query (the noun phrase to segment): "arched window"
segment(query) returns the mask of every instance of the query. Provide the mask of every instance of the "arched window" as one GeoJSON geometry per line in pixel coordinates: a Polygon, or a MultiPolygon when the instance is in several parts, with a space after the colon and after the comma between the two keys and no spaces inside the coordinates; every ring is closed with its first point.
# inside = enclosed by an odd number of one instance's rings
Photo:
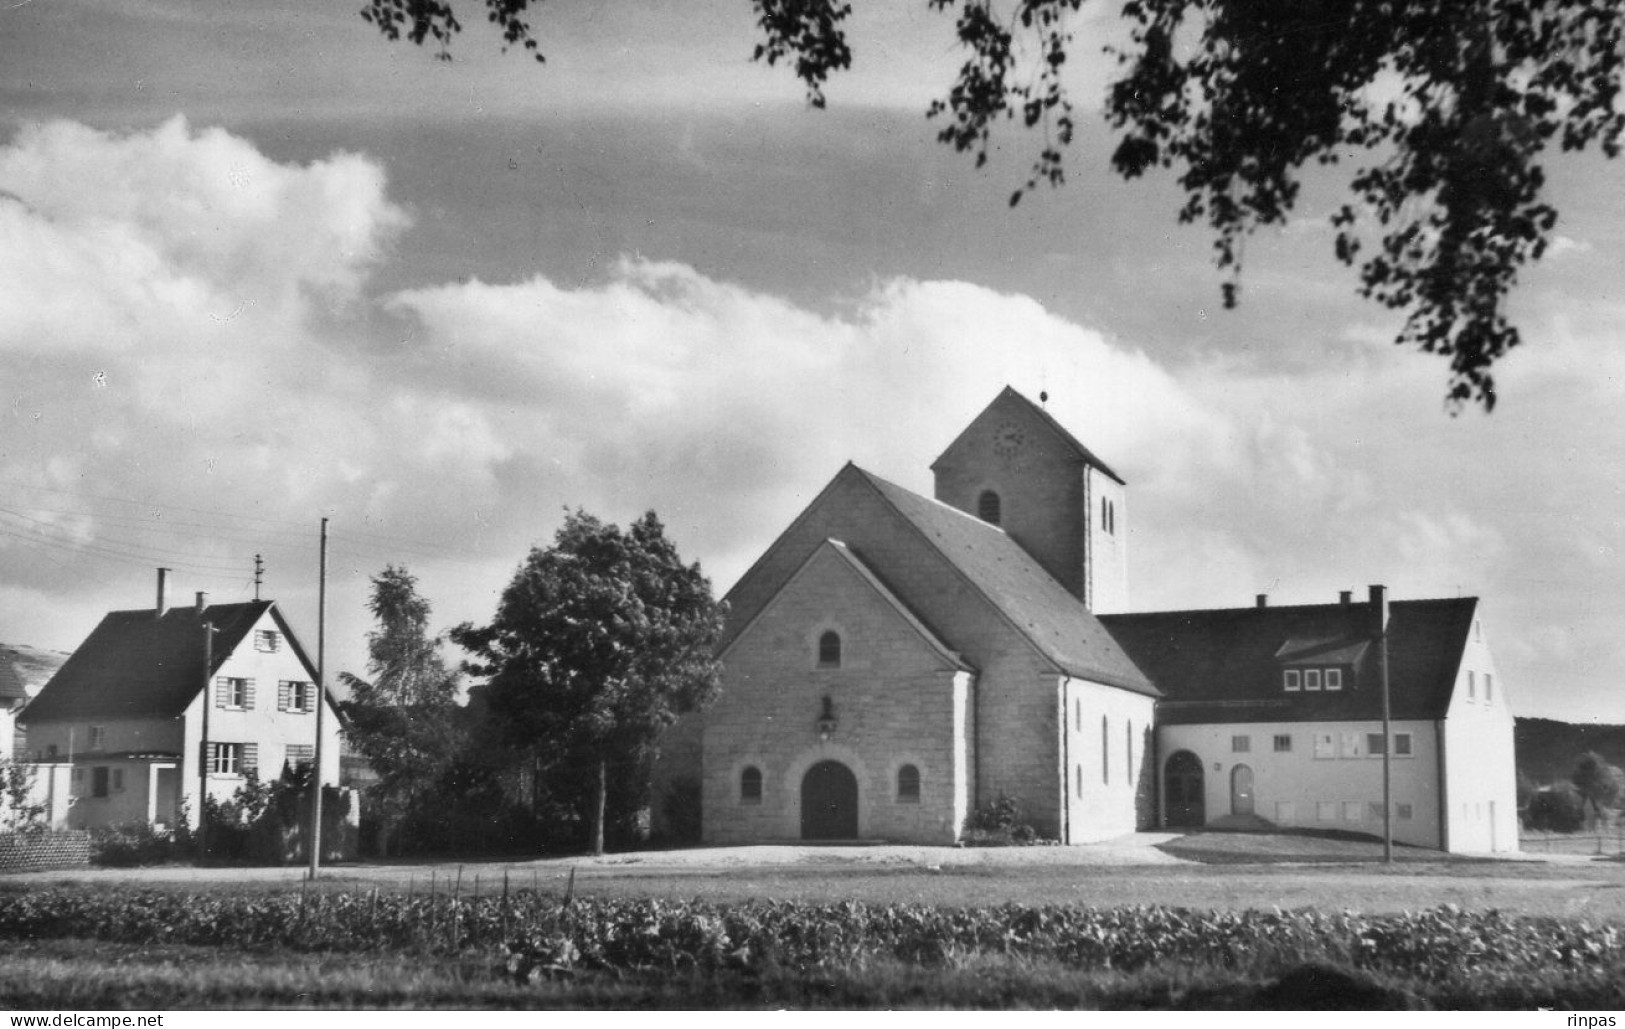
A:
{"type": "Polygon", "coordinates": [[[911,764],[905,764],[898,769],[897,776],[897,801],[905,803],[917,803],[920,798],[920,774],[918,768],[911,764]]]}
{"type": "Polygon", "coordinates": [[[997,525],[1001,524],[1002,509],[1000,496],[994,490],[983,490],[978,499],[978,517],[990,524],[997,525]]]}
{"type": "Polygon", "coordinates": [[[1102,755],[1102,777],[1103,783],[1109,784],[1109,729],[1107,716],[1103,715],[1101,721],[1102,755]]]}
{"type": "Polygon", "coordinates": [[[840,666],[842,657],[842,643],[840,635],[835,630],[826,631],[820,636],[818,646],[818,667],[832,668],[840,666]]]}
{"type": "Polygon", "coordinates": [[[754,766],[748,766],[741,772],[740,785],[740,802],[747,804],[760,804],[762,796],[762,772],[754,766]]]}

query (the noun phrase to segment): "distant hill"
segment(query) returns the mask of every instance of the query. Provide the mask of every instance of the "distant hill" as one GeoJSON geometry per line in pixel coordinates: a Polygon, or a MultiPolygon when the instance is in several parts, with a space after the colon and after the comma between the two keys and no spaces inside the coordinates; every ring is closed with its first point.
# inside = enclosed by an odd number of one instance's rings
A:
{"type": "Polygon", "coordinates": [[[21,645],[0,643],[0,660],[7,660],[23,683],[29,697],[34,696],[66,661],[70,655],[66,653],[21,645]]]}
{"type": "Polygon", "coordinates": [[[1616,766],[1625,767],[1625,725],[1583,725],[1538,718],[1517,718],[1515,724],[1515,748],[1517,769],[1539,785],[1567,780],[1576,759],[1587,751],[1594,751],[1616,766]]]}

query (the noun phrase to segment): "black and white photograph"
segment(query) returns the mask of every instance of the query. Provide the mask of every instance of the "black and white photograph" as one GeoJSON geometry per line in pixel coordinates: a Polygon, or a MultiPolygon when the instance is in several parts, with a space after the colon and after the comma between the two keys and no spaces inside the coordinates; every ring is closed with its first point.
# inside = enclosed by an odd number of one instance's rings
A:
{"type": "Polygon", "coordinates": [[[1585,0],[0,0],[0,1003],[20,1026],[69,1012],[128,1011],[139,1028],[191,1011],[709,1010],[1540,1011],[1597,1029],[1625,1010],[1625,66],[1625,2],[1585,0]]]}

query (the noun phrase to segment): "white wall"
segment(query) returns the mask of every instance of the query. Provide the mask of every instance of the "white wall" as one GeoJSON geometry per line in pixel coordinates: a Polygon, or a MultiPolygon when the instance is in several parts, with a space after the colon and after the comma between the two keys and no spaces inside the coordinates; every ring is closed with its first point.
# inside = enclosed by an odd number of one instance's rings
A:
{"type": "Polygon", "coordinates": [[[1447,772],[1447,828],[1450,850],[1460,852],[1506,852],[1518,850],[1514,719],[1503,680],[1496,670],[1480,619],[1475,615],[1445,723],[1444,761],[1447,772]]]}
{"type": "MultiPolygon", "coordinates": [[[[1276,722],[1163,726],[1159,730],[1158,758],[1163,770],[1175,751],[1190,750],[1202,761],[1207,822],[1231,814],[1231,778],[1236,765],[1246,764],[1253,770],[1254,814],[1279,825],[1382,834],[1382,758],[1367,752],[1366,734],[1381,732],[1381,720],[1349,722],[1276,722]],[[1273,742],[1278,735],[1290,737],[1290,751],[1276,751],[1273,742]],[[1234,750],[1234,737],[1247,737],[1248,751],[1234,750]]],[[[1434,721],[1394,721],[1394,734],[1410,733],[1412,754],[1407,757],[1396,754],[1392,762],[1393,831],[1396,842],[1435,848],[1440,846],[1437,736],[1434,721]],[[1403,817],[1406,804],[1410,817],[1403,817]]]]}
{"type": "Polygon", "coordinates": [[[1147,763],[1154,712],[1154,698],[1085,680],[1066,678],[1059,683],[1062,703],[1061,787],[1066,813],[1063,842],[1078,844],[1108,839],[1130,833],[1141,827],[1140,811],[1150,811],[1146,795],[1152,781],[1147,763]]]}

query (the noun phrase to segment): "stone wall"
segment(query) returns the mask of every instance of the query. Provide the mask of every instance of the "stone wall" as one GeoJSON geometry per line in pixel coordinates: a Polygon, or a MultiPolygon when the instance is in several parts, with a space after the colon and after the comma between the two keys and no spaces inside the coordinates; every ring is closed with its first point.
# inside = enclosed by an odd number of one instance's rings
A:
{"type": "Polygon", "coordinates": [[[88,831],[78,830],[52,832],[11,834],[0,834],[0,873],[11,873],[89,867],[90,837],[88,831]]]}

